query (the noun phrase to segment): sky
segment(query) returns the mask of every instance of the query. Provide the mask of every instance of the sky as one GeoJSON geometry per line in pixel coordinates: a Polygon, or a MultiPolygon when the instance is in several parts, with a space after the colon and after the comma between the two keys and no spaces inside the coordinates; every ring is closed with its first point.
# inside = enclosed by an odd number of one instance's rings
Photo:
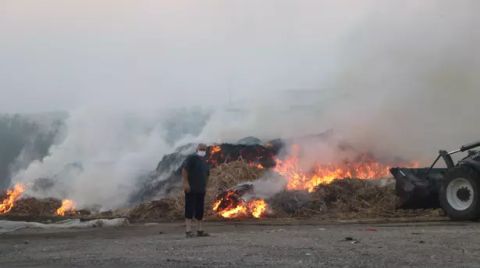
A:
{"type": "Polygon", "coordinates": [[[478,72],[480,68],[480,20],[475,12],[480,6],[479,1],[415,0],[396,1],[392,0],[297,0],[229,0],[69,0],[0,0],[0,113],[30,113],[61,110],[74,114],[97,114],[129,111],[141,117],[149,117],[157,109],[187,107],[234,106],[248,112],[246,122],[233,126],[231,117],[220,114],[213,117],[219,122],[211,122],[202,137],[210,140],[234,138],[243,135],[256,135],[270,137],[303,133],[313,133],[332,128],[350,132],[356,137],[371,137],[374,130],[389,144],[397,143],[396,128],[422,129],[421,133],[410,137],[410,142],[425,143],[433,136],[440,137],[436,143],[454,144],[472,139],[475,125],[463,123],[475,120],[477,100],[480,96],[478,72]]]}
{"type": "Polygon", "coordinates": [[[280,91],[296,89],[321,90],[329,74],[335,71],[335,56],[340,40],[370,12],[371,1],[286,1],[282,0],[252,1],[211,1],[93,0],[41,0],[0,0],[0,88],[2,95],[0,102],[0,112],[34,112],[56,110],[70,110],[91,102],[110,103],[120,106],[134,102],[153,107],[160,104],[176,106],[180,104],[223,104],[263,92],[280,91]]]}

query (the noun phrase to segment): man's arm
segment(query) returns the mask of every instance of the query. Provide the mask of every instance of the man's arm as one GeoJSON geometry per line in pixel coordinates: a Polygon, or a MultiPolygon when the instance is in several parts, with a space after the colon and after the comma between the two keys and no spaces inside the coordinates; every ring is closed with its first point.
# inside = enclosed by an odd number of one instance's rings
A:
{"type": "Polygon", "coordinates": [[[210,173],[210,168],[211,167],[207,166],[207,176],[206,181],[206,185],[207,187],[209,183],[210,173]]]}

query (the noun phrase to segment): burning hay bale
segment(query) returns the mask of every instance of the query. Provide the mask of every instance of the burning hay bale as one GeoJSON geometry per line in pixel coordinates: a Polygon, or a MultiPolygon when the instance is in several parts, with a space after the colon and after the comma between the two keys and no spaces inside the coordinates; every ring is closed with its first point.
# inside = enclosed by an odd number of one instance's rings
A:
{"type": "Polygon", "coordinates": [[[16,200],[14,205],[9,212],[4,214],[8,218],[36,219],[48,218],[65,217],[75,218],[81,216],[86,216],[90,215],[90,211],[86,210],[81,210],[77,211],[75,208],[75,203],[70,200],[62,200],[51,198],[40,199],[32,197],[27,197],[16,200]]]}
{"type": "Polygon", "coordinates": [[[62,206],[62,201],[57,199],[52,198],[42,199],[38,199],[30,197],[30,198],[19,199],[15,204],[15,205],[9,213],[9,215],[21,216],[38,217],[48,217],[55,216],[58,208],[62,206]]]}
{"type": "Polygon", "coordinates": [[[212,170],[209,178],[208,185],[208,192],[215,192],[222,191],[235,186],[241,183],[246,182],[251,182],[258,179],[265,173],[264,169],[250,164],[244,161],[239,160],[233,162],[222,164],[212,170]]]}
{"type": "Polygon", "coordinates": [[[0,194],[0,215],[3,214],[9,213],[12,208],[13,208],[16,201],[21,197],[25,190],[25,186],[22,184],[16,184],[12,189],[8,189],[8,190],[0,194]]]}
{"type": "Polygon", "coordinates": [[[212,166],[215,167],[222,164],[242,160],[251,164],[258,165],[269,168],[275,166],[275,157],[278,153],[281,147],[268,146],[268,147],[253,143],[254,144],[225,144],[215,145],[208,147],[207,154],[208,163],[212,166]]]}
{"type": "Polygon", "coordinates": [[[397,198],[393,184],[381,185],[379,180],[351,179],[337,179],[328,184],[322,184],[316,187],[313,192],[301,191],[286,191],[278,194],[268,200],[277,217],[289,216],[292,217],[307,217],[316,216],[327,219],[347,219],[380,218],[429,216],[439,216],[442,214],[437,210],[396,210],[397,198]]]}
{"type": "Polygon", "coordinates": [[[131,210],[128,216],[129,222],[152,222],[166,220],[172,220],[179,219],[183,217],[183,205],[179,199],[180,198],[175,199],[171,198],[169,199],[165,199],[144,203],[131,210]]]}
{"type": "Polygon", "coordinates": [[[327,209],[326,213],[340,214],[345,213],[357,216],[373,216],[377,217],[390,215],[395,212],[396,204],[396,197],[393,185],[382,186],[378,185],[378,181],[365,180],[361,179],[343,179],[336,180],[329,184],[318,186],[312,194],[312,208],[318,207],[327,209]]]}
{"type": "Polygon", "coordinates": [[[228,189],[236,186],[242,183],[250,182],[254,181],[258,179],[265,173],[264,169],[250,164],[244,161],[235,161],[229,163],[223,164],[212,170],[208,185],[207,194],[205,200],[207,207],[207,215],[214,215],[214,204],[217,199],[218,195],[223,193],[228,189]]]}
{"type": "Polygon", "coordinates": [[[65,200],[62,200],[61,206],[57,209],[55,213],[56,215],[64,217],[65,216],[74,216],[78,214],[79,213],[76,209],[76,204],[73,200],[67,199],[63,199],[65,200]]]}
{"type": "Polygon", "coordinates": [[[242,184],[224,191],[218,195],[215,199],[212,209],[219,215],[224,218],[239,218],[250,217],[259,218],[264,216],[268,209],[268,206],[264,199],[257,198],[253,198],[252,194],[254,194],[254,186],[251,184],[245,183],[247,184],[242,184]],[[250,195],[252,197],[247,199],[243,197],[250,195]]]}
{"type": "MultiPolygon", "coordinates": [[[[267,206],[271,211],[271,217],[310,217],[314,216],[329,219],[337,218],[342,219],[381,218],[439,215],[438,211],[410,211],[396,210],[397,197],[396,197],[393,184],[382,185],[380,180],[354,179],[336,179],[331,182],[318,185],[312,191],[304,190],[291,190],[287,189],[266,200],[247,197],[252,189],[246,186],[262,177],[267,171],[243,161],[236,161],[222,164],[211,170],[206,199],[206,217],[211,218],[236,218],[255,217],[252,212],[263,216],[267,206]],[[237,189],[242,190],[237,194],[230,194],[237,189]],[[253,206],[248,202],[256,202],[263,201],[253,206]],[[236,197],[223,202],[226,197],[236,197]],[[257,211],[256,205],[263,210],[257,211]]],[[[156,221],[182,219],[184,207],[184,196],[182,190],[171,193],[170,198],[141,204],[130,212],[129,219],[134,222],[156,221]]]]}
{"type": "Polygon", "coordinates": [[[277,194],[268,200],[268,202],[277,217],[287,216],[296,217],[304,216],[310,214],[314,211],[322,211],[322,207],[319,207],[315,210],[310,209],[312,199],[310,194],[306,191],[296,191],[284,191],[277,194]]]}
{"type": "Polygon", "coordinates": [[[304,217],[318,215],[327,218],[335,218],[350,217],[354,218],[375,217],[383,217],[395,215],[396,199],[393,185],[380,186],[377,180],[351,179],[337,179],[328,184],[322,184],[316,187],[312,192],[302,191],[288,191],[277,194],[269,200],[277,216],[287,216],[304,217]]]}
{"type": "Polygon", "coordinates": [[[65,199],[63,201],[53,198],[38,199],[33,197],[23,196],[26,189],[26,186],[22,184],[17,184],[0,195],[0,215],[12,218],[12,217],[31,218],[55,217],[59,216],[63,217],[67,216],[71,217],[75,216],[88,215],[91,213],[87,210],[77,211],[75,202],[73,200],[65,199]]]}
{"type": "MultiPolygon", "coordinates": [[[[132,194],[130,201],[135,203],[152,200],[160,195],[170,194],[172,192],[178,191],[181,187],[181,165],[188,155],[194,152],[195,147],[192,143],[187,145],[180,147],[173,153],[164,156],[157,166],[156,170],[147,175],[140,177],[140,182],[139,191],[132,194]]],[[[272,141],[264,146],[252,141],[253,137],[245,140],[242,144],[230,144],[226,143],[208,146],[207,151],[206,159],[212,169],[223,166],[222,165],[240,161],[249,163],[249,165],[255,166],[261,169],[274,167],[276,163],[275,159],[284,144],[280,141],[272,141]]]]}
{"type": "MultiPolygon", "coordinates": [[[[330,163],[315,162],[311,167],[305,168],[301,162],[301,147],[293,145],[287,157],[278,155],[280,149],[286,145],[282,142],[273,142],[264,146],[258,145],[258,141],[253,141],[245,145],[220,144],[208,146],[206,158],[212,169],[205,200],[207,217],[240,218],[257,216],[273,208],[273,215],[280,217],[284,216],[303,217],[320,215],[324,217],[396,217],[403,213],[396,210],[396,198],[393,185],[381,186],[379,181],[390,176],[389,169],[397,164],[398,160],[378,160],[373,154],[356,152],[350,148],[351,154],[341,161],[330,163]],[[238,194],[235,187],[243,184],[255,182],[258,190],[266,188],[256,184],[262,181],[257,181],[267,172],[275,174],[285,181],[286,185],[272,191],[246,193],[238,194]],[[283,191],[273,196],[271,195],[283,189],[283,191]],[[357,179],[341,179],[343,178],[359,178],[357,179]],[[257,197],[270,198],[266,200],[257,197]]],[[[141,220],[153,220],[182,218],[184,198],[181,185],[180,160],[187,156],[179,153],[164,157],[156,171],[168,170],[173,174],[155,185],[147,188],[149,192],[169,197],[169,199],[139,205],[130,215],[141,220]],[[170,214],[165,210],[174,210],[170,214]]],[[[152,196],[142,191],[142,197],[152,196]]],[[[406,165],[413,165],[416,163],[406,163],[406,165]]]]}
{"type": "MultiPolygon", "coordinates": [[[[249,182],[259,179],[265,172],[265,170],[244,161],[239,160],[228,163],[221,164],[211,170],[211,174],[209,178],[208,185],[207,194],[205,198],[205,211],[207,217],[215,214],[213,210],[214,201],[217,195],[230,188],[245,182],[249,182]]],[[[168,198],[150,202],[143,203],[131,210],[128,217],[131,222],[142,222],[181,219],[184,216],[184,195],[182,189],[178,189],[174,192],[171,192],[168,198]]]]}

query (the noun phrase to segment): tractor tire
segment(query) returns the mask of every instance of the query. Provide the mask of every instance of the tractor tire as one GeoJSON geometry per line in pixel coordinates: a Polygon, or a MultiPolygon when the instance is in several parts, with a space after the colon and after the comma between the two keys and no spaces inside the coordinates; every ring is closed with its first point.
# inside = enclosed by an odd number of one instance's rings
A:
{"type": "Polygon", "coordinates": [[[439,193],[440,204],[443,209],[450,219],[458,221],[471,220],[477,220],[480,216],[480,174],[476,171],[466,166],[458,166],[451,170],[446,174],[439,193]]]}

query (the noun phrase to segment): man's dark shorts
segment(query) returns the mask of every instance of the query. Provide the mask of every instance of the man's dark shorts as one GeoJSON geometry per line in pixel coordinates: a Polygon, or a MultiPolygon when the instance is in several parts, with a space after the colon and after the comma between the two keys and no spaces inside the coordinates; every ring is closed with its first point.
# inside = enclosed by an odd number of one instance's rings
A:
{"type": "Polygon", "coordinates": [[[202,220],[204,215],[204,207],[205,193],[195,193],[189,192],[191,193],[185,193],[185,218],[188,219],[193,219],[194,217],[198,220],[202,220]]]}

